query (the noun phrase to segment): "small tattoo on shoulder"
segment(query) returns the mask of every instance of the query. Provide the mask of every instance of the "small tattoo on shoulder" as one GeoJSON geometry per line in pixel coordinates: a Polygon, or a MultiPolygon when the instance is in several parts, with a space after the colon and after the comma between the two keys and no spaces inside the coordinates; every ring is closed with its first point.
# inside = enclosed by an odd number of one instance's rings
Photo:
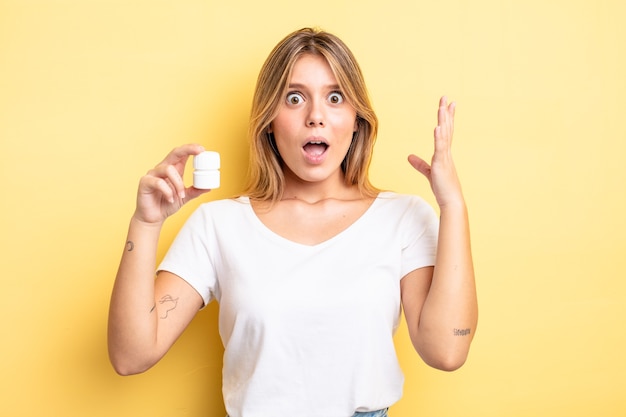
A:
{"type": "Polygon", "coordinates": [[[453,329],[454,336],[466,336],[472,333],[470,328],[462,329],[455,329],[457,328],[453,329]]]}
{"type": "Polygon", "coordinates": [[[165,305],[166,309],[162,316],[160,316],[161,319],[165,319],[168,318],[169,312],[173,310],[177,307],[178,299],[180,298],[173,298],[171,295],[167,294],[168,295],[164,295],[159,301],[159,304],[164,305],[165,305]]]}
{"type": "Polygon", "coordinates": [[[134,247],[135,246],[133,242],[129,240],[129,241],[126,242],[126,250],[130,252],[131,251],[133,251],[134,247]]]}

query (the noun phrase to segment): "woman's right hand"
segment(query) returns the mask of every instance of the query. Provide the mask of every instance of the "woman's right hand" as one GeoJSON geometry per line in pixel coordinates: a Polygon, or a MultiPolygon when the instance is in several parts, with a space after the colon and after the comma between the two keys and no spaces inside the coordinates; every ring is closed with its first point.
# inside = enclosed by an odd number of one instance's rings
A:
{"type": "Polygon", "coordinates": [[[185,187],[183,180],[184,169],[189,156],[196,155],[204,151],[203,146],[196,144],[187,144],[174,149],[167,155],[165,159],[140,179],[138,190],[136,211],[133,216],[136,220],[151,224],[163,223],[166,218],[178,211],[185,203],[209,191],[197,189],[193,187],[185,187]]]}

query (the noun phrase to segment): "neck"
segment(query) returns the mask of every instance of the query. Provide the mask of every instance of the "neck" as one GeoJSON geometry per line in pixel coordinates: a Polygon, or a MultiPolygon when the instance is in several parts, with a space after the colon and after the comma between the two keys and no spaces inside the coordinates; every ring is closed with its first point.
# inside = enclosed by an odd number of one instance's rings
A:
{"type": "Polygon", "coordinates": [[[312,204],[325,200],[333,199],[342,200],[350,200],[359,198],[360,194],[357,186],[353,185],[346,185],[342,175],[319,182],[307,182],[297,178],[286,178],[285,188],[281,200],[300,200],[312,204]]]}

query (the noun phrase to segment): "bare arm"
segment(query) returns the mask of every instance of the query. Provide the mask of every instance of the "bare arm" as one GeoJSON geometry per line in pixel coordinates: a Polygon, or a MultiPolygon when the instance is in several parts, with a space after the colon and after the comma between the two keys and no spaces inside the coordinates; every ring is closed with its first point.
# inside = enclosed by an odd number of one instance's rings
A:
{"type": "Polygon", "coordinates": [[[431,165],[415,155],[409,156],[409,161],[414,167],[428,178],[440,208],[440,228],[435,268],[423,268],[412,272],[403,278],[401,286],[403,305],[412,342],[416,350],[428,364],[438,369],[455,370],[465,362],[476,329],[478,312],[474,272],[471,251],[468,215],[460,185],[452,159],[451,150],[455,104],[448,105],[445,97],[441,99],[438,115],[438,125],[435,131],[435,151],[431,165]]]}
{"type": "Polygon", "coordinates": [[[202,151],[202,147],[195,145],[185,145],[172,151],[159,165],[142,177],[139,185],[136,210],[130,222],[127,240],[114,285],[110,304],[108,328],[108,346],[110,359],[117,372],[124,375],[143,372],[152,366],[165,354],[194,316],[203,303],[200,295],[182,279],[168,272],[161,272],[155,281],[154,275],[158,240],[163,223],[168,216],[174,213],[186,202],[205,192],[191,188],[185,188],[181,178],[187,158],[202,151]]]}

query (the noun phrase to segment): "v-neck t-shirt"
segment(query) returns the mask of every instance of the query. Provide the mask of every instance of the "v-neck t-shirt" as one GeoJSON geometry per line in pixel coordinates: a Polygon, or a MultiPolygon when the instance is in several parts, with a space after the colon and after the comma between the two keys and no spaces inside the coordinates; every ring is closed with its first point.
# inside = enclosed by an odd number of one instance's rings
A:
{"type": "Polygon", "coordinates": [[[359,411],[373,411],[388,407],[401,398],[403,378],[392,339],[401,315],[400,279],[417,268],[434,265],[438,231],[438,219],[432,207],[419,197],[382,191],[366,211],[351,225],[326,241],[313,245],[296,243],[273,232],[257,217],[247,197],[209,202],[201,205],[189,218],[178,234],[158,269],[170,271],[188,282],[203,298],[205,305],[215,299],[219,302],[219,332],[224,345],[223,382],[224,403],[230,417],[285,416],[314,417],[348,417],[359,411]]]}

